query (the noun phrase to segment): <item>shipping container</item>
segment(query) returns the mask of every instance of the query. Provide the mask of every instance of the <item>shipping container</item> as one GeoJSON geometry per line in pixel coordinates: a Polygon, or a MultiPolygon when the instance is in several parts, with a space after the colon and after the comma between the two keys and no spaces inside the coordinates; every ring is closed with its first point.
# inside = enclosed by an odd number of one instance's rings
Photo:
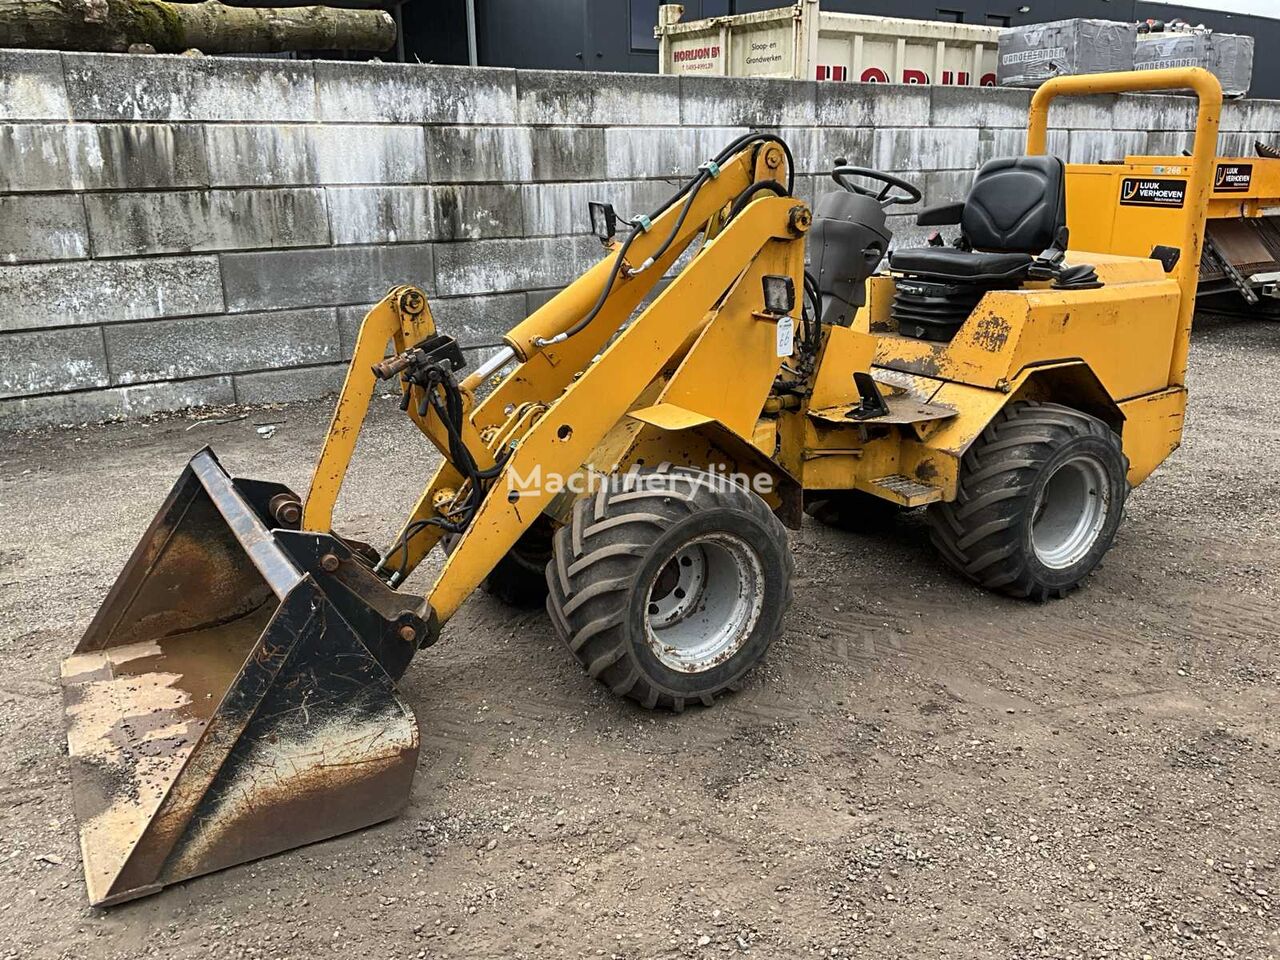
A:
{"type": "Polygon", "coordinates": [[[767,77],[863,82],[994,86],[996,82],[996,54],[1001,27],[821,12],[817,0],[802,0],[792,6],[774,10],[681,22],[682,6],[674,4],[661,5],[655,34],[660,41],[659,72],[671,74],[767,77]]]}

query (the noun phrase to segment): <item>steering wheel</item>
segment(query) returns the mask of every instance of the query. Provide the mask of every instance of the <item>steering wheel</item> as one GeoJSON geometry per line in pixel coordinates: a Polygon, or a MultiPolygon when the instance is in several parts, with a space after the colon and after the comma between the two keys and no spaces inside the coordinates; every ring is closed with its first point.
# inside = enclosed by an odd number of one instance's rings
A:
{"type": "Polygon", "coordinates": [[[831,177],[836,183],[847,191],[874,199],[884,207],[899,204],[909,205],[917,203],[922,199],[922,193],[916,186],[898,177],[883,171],[849,165],[842,159],[836,159],[836,165],[831,172],[831,177]],[[875,181],[884,185],[878,192],[850,181],[848,177],[857,177],[875,181]],[[896,188],[901,192],[891,193],[891,188],[896,188]]]}

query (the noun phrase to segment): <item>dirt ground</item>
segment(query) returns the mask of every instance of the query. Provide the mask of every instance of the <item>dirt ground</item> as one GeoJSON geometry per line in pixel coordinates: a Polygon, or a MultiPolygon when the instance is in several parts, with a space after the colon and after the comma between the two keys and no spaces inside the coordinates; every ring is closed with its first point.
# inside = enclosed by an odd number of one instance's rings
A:
{"type": "MultiPolygon", "coordinates": [[[[402,685],[424,732],[422,753],[409,811],[384,826],[195,880],[107,912],[86,907],[62,732],[58,669],[186,459],[207,442],[235,473],[282,480],[302,491],[327,418],[325,403],[256,411],[222,426],[181,419],[0,437],[0,958],[575,957],[1269,957],[1280,955],[1280,718],[1280,612],[1280,426],[1273,413],[1280,326],[1204,319],[1194,340],[1192,398],[1184,448],[1132,497],[1116,546],[1086,588],[1067,600],[1037,606],[991,596],[958,580],[932,554],[921,519],[908,515],[892,533],[860,537],[809,524],[793,538],[799,582],[783,635],[742,693],[679,716],[651,715],[596,688],[563,650],[541,613],[514,612],[481,593],[469,600],[436,647],[422,653],[402,685]]],[[[380,405],[339,508],[340,529],[385,544],[432,464],[391,403],[380,405]]]]}

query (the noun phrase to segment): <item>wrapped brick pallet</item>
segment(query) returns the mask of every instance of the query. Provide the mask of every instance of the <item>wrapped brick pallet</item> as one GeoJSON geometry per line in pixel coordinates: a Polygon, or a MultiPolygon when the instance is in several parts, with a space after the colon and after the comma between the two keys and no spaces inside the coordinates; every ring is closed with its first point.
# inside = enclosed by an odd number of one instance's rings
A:
{"type": "Polygon", "coordinates": [[[1000,85],[1035,87],[1056,76],[1089,73],[1133,70],[1137,29],[1135,24],[1093,19],[1077,18],[1046,23],[1019,26],[1005,30],[1000,37],[996,79],[1000,85]]]}
{"type": "Polygon", "coordinates": [[[1204,67],[1218,77],[1227,96],[1240,97],[1248,92],[1251,80],[1254,45],[1254,38],[1250,36],[1210,32],[1189,33],[1161,33],[1145,35],[1138,39],[1134,52],[1134,68],[1140,70],[1173,67],[1204,67]]]}

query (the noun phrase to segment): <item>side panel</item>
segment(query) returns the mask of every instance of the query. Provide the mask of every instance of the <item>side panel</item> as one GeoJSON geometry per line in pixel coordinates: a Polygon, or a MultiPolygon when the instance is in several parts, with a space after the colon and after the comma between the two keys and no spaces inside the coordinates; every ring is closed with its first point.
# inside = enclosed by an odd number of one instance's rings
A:
{"type": "Polygon", "coordinates": [[[1136,486],[1144,480],[1180,445],[1186,404],[1187,390],[1175,387],[1149,396],[1128,401],[1120,405],[1126,419],[1124,434],[1124,450],[1130,461],[1129,480],[1131,485],[1136,486]]]}

